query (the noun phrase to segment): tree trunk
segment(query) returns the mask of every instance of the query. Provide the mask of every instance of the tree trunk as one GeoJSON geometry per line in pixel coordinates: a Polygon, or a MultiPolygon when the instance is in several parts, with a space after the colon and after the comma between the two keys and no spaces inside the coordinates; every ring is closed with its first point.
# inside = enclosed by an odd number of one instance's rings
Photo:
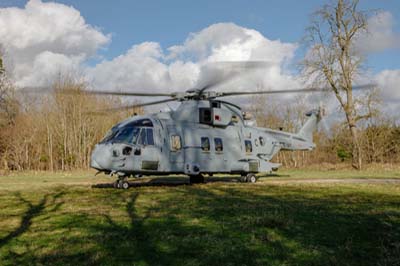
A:
{"type": "Polygon", "coordinates": [[[355,124],[351,123],[349,123],[349,129],[351,134],[352,146],[352,167],[358,170],[361,170],[362,166],[361,148],[359,143],[358,136],[357,128],[356,128],[355,124]]]}

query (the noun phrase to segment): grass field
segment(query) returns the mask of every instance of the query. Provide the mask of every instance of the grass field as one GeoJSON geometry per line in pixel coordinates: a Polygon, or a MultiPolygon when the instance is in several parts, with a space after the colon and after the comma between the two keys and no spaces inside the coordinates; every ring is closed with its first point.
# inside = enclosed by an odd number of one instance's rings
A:
{"type": "Polygon", "coordinates": [[[150,183],[145,179],[128,190],[118,190],[110,188],[92,188],[92,184],[112,182],[109,178],[102,176],[94,178],[91,172],[58,173],[32,172],[0,176],[0,265],[326,265],[400,265],[400,171],[381,171],[355,172],[346,170],[338,171],[299,171],[282,171],[276,176],[260,178],[257,184],[238,183],[234,178],[212,178],[205,184],[189,186],[183,177],[157,178],[150,183]]]}

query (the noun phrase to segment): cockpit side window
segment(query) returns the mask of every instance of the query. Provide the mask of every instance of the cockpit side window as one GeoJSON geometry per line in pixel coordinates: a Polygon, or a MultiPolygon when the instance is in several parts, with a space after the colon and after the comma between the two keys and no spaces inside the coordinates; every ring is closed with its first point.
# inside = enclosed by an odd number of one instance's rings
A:
{"type": "Polygon", "coordinates": [[[123,127],[125,128],[120,129],[113,139],[111,140],[114,142],[118,142],[131,143],[133,135],[134,130],[131,128],[123,127]]]}
{"type": "Polygon", "coordinates": [[[152,128],[148,128],[146,129],[147,135],[146,133],[147,137],[146,135],[147,139],[147,145],[154,145],[154,141],[153,130],[152,128]]]}
{"type": "Polygon", "coordinates": [[[133,142],[134,144],[149,145],[154,145],[153,129],[151,128],[142,128],[139,135],[137,142],[133,142]]]}
{"type": "Polygon", "coordinates": [[[146,145],[146,129],[141,129],[141,131],[139,135],[139,137],[136,144],[139,144],[146,145]]]}
{"type": "Polygon", "coordinates": [[[101,143],[105,143],[111,140],[118,132],[118,130],[115,130],[114,128],[110,130],[109,130],[104,137],[100,142],[101,143]]]}

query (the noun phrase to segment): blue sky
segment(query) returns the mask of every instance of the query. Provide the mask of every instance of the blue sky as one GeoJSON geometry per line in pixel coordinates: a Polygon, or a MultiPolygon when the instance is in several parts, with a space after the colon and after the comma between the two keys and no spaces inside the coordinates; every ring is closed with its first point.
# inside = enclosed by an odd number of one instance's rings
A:
{"type": "MultiPolygon", "coordinates": [[[[291,0],[273,0],[267,1],[263,0],[247,1],[242,0],[218,1],[205,0],[201,1],[181,1],[177,0],[163,1],[148,0],[144,1],[117,0],[111,1],[84,0],[57,0],[56,2],[71,6],[79,11],[88,24],[98,27],[105,33],[111,33],[112,37],[111,43],[97,53],[108,59],[112,59],[128,50],[132,45],[148,41],[152,41],[160,43],[163,49],[182,43],[191,32],[197,32],[210,25],[220,22],[233,22],[240,26],[257,30],[267,38],[273,40],[279,39],[284,42],[298,42],[301,38],[308,23],[310,14],[328,1],[314,0],[301,1],[291,0]]],[[[390,49],[376,53],[370,53],[367,64],[375,73],[384,69],[400,69],[400,51],[395,49],[390,49]]],[[[383,10],[391,12],[395,20],[393,31],[400,32],[400,0],[360,0],[360,8],[366,10],[383,10]]],[[[27,1],[15,0],[0,0],[0,6],[5,7],[13,6],[24,7],[27,1]]],[[[301,57],[301,50],[297,50],[296,56],[301,57]]]]}

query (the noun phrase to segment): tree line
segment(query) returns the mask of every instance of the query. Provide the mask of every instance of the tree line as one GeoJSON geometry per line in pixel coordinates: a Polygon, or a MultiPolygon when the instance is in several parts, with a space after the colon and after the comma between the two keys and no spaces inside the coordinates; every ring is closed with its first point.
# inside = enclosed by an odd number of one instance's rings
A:
{"type": "Polygon", "coordinates": [[[18,92],[7,78],[3,70],[0,86],[0,169],[17,170],[58,170],[85,169],[89,167],[91,153],[94,146],[112,126],[136,112],[141,113],[140,109],[107,113],[97,113],[93,111],[114,107],[121,104],[120,99],[107,98],[91,95],[84,92],[87,88],[87,84],[71,77],[58,78],[51,86],[48,93],[18,92]]]}
{"type": "MultiPolygon", "coordinates": [[[[96,110],[111,108],[121,104],[121,100],[108,97],[102,97],[84,93],[88,85],[73,78],[63,78],[58,80],[53,84],[51,92],[47,94],[41,94],[30,93],[20,94],[15,91],[11,82],[2,74],[0,96],[0,169],[19,170],[56,170],[87,169],[89,165],[91,152],[94,146],[112,126],[135,113],[142,112],[144,110],[133,110],[121,112],[99,113],[92,113],[96,110]]],[[[352,139],[345,122],[341,121],[324,127],[324,121],[315,136],[316,150],[309,152],[280,152],[275,160],[289,167],[302,167],[325,164],[331,167],[337,164],[346,163],[351,164],[353,156],[352,139]]],[[[366,164],[395,164],[400,163],[400,128],[396,123],[395,116],[391,119],[377,108],[373,116],[358,125],[358,140],[361,151],[361,160],[366,164]]],[[[284,106],[276,99],[265,96],[249,98],[249,111],[253,113],[258,126],[294,132],[298,131],[306,118],[304,114],[312,108],[304,96],[299,97],[294,101],[284,106]]]]}

